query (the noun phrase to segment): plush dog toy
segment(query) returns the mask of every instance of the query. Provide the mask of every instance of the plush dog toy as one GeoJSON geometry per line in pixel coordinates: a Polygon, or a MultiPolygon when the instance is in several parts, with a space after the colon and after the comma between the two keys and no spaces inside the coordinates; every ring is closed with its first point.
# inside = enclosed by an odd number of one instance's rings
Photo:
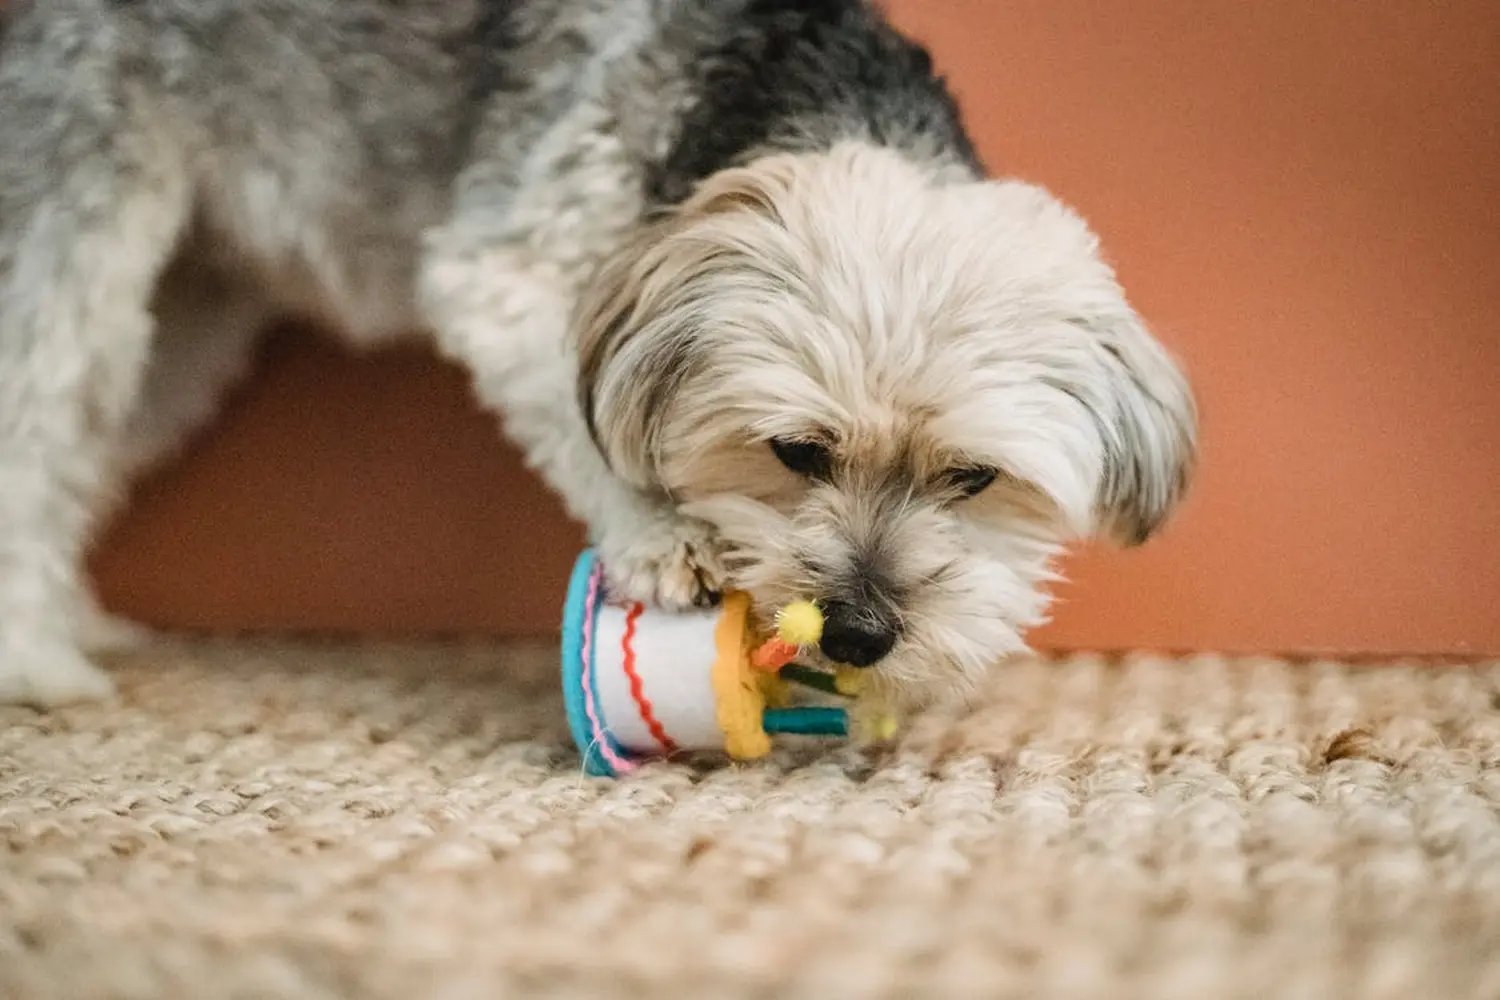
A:
{"type": "MultiPolygon", "coordinates": [[[[800,651],[818,644],[823,616],[814,602],[800,601],[785,606],[776,616],[774,635],[764,638],[752,616],[749,595],[729,591],[715,610],[670,613],[610,598],[596,554],[588,549],[575,563],[565,603],[561,667],[569,725],[589,774],[614,777],[632,771],[644,761],[688,750],[722,750],[735,760],[754,760],[770,753],[772,733],[845,736],[851,731],[850,712],[838,705],[790,705],[793,684],[836,697],[859,699],[863,693],[862,672],[849,667],[828,672],[793,664],[800,651]]],[[[895,721],[879,713],[859,713],[873,737],[889,737],[895,721]]]]}

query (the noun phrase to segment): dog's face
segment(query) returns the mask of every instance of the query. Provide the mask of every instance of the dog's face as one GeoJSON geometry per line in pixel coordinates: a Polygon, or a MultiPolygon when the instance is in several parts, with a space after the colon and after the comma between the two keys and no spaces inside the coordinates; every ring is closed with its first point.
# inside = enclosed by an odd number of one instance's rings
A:
{"type": "Polygon", "coordinates": [[[645,488],[664,491],[688,512],[715,524],[728,547],[733,586],[749,591],[762,612],[802,597],[819,601],[826,616],[822,653],[832,661],[872,667],[913,694],[963,686],[1003,655],[1023,649],[1022,633],[1044,617],[1050,561],[1067,541],[1100,531],[1132,544],[1152,534],[1185,488],[1194,456],[1195,418],[1191,394],[1176,367],[1129,307],[1084,223],[1044,192],[1027,184],[950,178],[873,147],[851,144],[828,153],[775,156],[712,177],[689,203],[606,262],[580,311],[577,328],[582,398],[597,440],[617,473],[645,488]]]}

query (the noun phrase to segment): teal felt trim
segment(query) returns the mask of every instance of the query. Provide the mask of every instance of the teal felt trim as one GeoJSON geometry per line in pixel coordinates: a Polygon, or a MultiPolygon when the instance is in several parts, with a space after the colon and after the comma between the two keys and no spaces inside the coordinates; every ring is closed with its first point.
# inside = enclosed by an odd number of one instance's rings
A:
{"type": "Polygon", "coordinates": [[[588,594],[596,557],[594,550],[585,550],[576,561],[571,575],[564,607],[561,642],[561,673],[567,720],[570,732],[581,755],[586,774],[599,777],[615,777],[614,772],[593,741],[585,703],[582,649],[585,628],[592,629],[594,623],[587,620],[588,594]]]}
{"type": "Polygon", "coordinates": [[[791,708],[766,710],[763,715],[763,726],[767,733],[837,736],[846,736],[848,732],[847,712],[842,707],[804,706],[791,708]]]}

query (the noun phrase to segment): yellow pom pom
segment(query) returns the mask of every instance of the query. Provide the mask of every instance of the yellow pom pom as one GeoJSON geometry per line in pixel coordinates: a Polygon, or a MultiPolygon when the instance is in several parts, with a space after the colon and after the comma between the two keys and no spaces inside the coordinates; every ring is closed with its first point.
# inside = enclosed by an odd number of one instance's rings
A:
{"type": "Polygon", "coordinates": [[[814,646],[820,641],[823,628],[823,614],[814,602],[802,600],[790,603],[779,610],[776,616],[777,634],[786,642],[800,646],[814,646]]]}

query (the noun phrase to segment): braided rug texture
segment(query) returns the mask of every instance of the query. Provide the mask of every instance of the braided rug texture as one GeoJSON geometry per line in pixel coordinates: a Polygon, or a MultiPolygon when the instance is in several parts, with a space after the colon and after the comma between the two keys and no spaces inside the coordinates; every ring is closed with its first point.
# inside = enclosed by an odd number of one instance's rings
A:
{"type": "Polygon", "coordinates": [[[177,641],[118,663],[119,700],[47,714],[0,708],[0,996],[8,1000],[287,998],[699,997],[892,998],[922,997],[1189,998],[1500,998],[1500,663],[1465,667],[1153,657],[1021,661],[999,672],[974,705],[921,717],[900,747],[874,758],[813,744],[790,747],[765,766],[653,765],[627,781],[582,778],[566,734],[551,647],[349,646],[177,641]]]}

